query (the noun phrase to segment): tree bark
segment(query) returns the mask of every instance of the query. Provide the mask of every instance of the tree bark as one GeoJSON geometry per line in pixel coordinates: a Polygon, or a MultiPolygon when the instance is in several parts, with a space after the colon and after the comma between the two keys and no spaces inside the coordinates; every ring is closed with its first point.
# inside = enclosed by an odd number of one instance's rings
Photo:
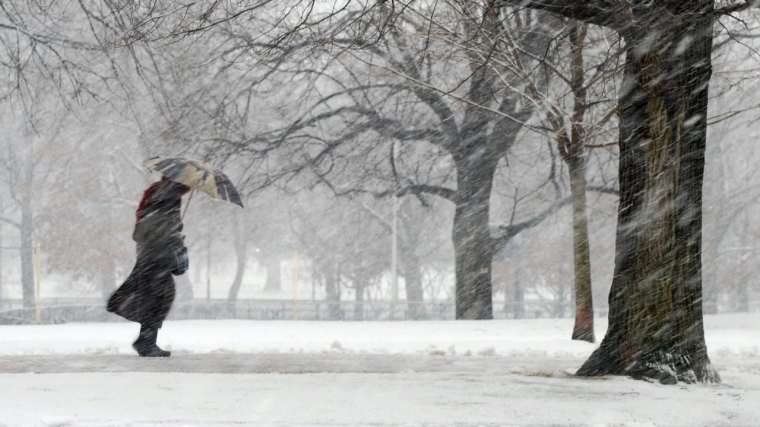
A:
{"type": "Polygon", "coordinates": [[[456,207],[453,225],[453,242],[455,253],[456,287],[456,319],[493,319],[491,270],[494,251],[489,227],[490,223],[489,213],[491,190],[497,162],[489,158],[484,158],[477,153],[471,153],[454,159],[457,163],[457,194],[456,207]]]}
{"type": "Polygon", "coordinates": [[[571,294],[575,302],[575,323],[571,339],[594,342],[594,323],[587,213],[586,192],[586,141],[586,130],[583,125],[587,108],[585,74],[583,52],[588,26],[577,21],[571,21],[568,36],[571,47],[571,73],[570,86],[573,96],[573,110],[569,136],[565,120],[555,116],[549,119],[557,134],[558,150],[564,162],[568,165],[570,178],[571,196],[573,208],[573,236],[574,284],[571,294]]]}
{"type": "Polygon", "coordinates": [[[575,297],[575,321],[572,336],[572,340],[581,340],[591,342],[595,342],[594,327],[594,316],[591,279],[590,252],[589,248],[586,194],[585,161],[584,156],[578,156],[573,161],[569,163],[571,187],[571,195],[573,203],[573,229],[575,297]]]}
{"type": "Polygon", "coordinates": [[[646,11],[646,18],[624,33],[627,47],[624,82],[620,100],[620,198],[616,244],[616,265],[609,298],[609,327],[603,342],[576,374],[584,376],[611,374],[658,381],[667,384],[686,382],[719,382],[719,376],[710,364],[705,343],[702,310],[702,267],[701,263],[702,193],[705,155],[708,88],[711,75],[712,31],[712,0],[666,3],[646,11]]]}

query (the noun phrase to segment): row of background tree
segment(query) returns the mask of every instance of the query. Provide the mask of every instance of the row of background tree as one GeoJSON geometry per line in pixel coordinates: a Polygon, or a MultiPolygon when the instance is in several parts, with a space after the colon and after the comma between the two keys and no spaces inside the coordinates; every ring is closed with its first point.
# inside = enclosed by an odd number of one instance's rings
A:
{"type": "MultiPolygon", "coordinates": [[[[25,64],[22,73],[9,69],[4,89],[0,190],[2,272],[0,299],[20,292],[25,306],[33,305],[33,244],[42,243],[46,274],[59,274],[85,286],[76,296],[108,295],[130,269],[135,248],[130,239],[136,201],[153,177],[139,166],[144,157],[173,154],[210,158],[232,177],[245,195],[246,211],[196,198],[186,221],[194,270],[201,268],[211,238],[214,263],[236,273],[229,282],[216,284],[234,297],[253,261],[274,270],[296,250],[314,265],[314,277],[332,298],[337,274],[356,296],[388,297],[393,196],[399,196],[399,271],[406,287],[401,296],[413,301],[436,297],[458,298],[458,318],[489,318],[493,293],[519,300],[526,292],[570,300],[574,293],[573,273],[592,287],[595,306],[605,306],[613,266],[617,160],[615,95],[621,88],[619,67],[624,50],[617,34],[540,13],[507,10],[489,15],[486,3],[457,2],[431,9],[424,4],[405,9],[378,8],[349,22],[338,31],[316,28],[311,36],[278,48],[256,44],[263,23],[219,25],[157,51],[146,47],[149,40],[135,38],[117,56],[106,27],[82,33],[77,26],[109,11],[93,3],[64,12],[35,10],[33,2],[5,10],[6,18],[25,23],[27,33],[39,35],[37,44],[3,31],[4,64],[25,64]],[[459,289],[436,287],[449,273],[459,289]],[[67,17],[50,22],[29,18],[36,14],[55,16],[67,17]],[[583,259],[583,241],[590,243],[590,257],[583,259]],[[588,218],[588,238],[579,218],[588,218]]],[[[760,181],[753,175],[757,58],[752,47],[754,26],[728,23],[716,43],[705,193],[705,310],[745,311],[758,293],[755,234],[760,181]],[[745,39],[747,44],[723,45],[729,37],[745,39]]]]}

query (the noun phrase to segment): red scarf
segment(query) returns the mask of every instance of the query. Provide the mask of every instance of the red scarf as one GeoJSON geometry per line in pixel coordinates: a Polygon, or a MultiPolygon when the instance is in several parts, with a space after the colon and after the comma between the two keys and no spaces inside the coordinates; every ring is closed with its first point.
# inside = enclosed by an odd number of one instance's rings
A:
{"type": "Polygon", "coordinates": [[[136,221],[140,221],[144,216],[149,207],[149,203],[155,203],[158,201],[154,199],[154,194],[158,191],[177,191],[180,197],[189,192],[191,188],[182,184],[174,182],[170,182],[170,180],[164,176],[161,180],[150,185],[145,191],[136,211],[136,221]],[[163,186],[170,186],[173,188],[160,188],[163,186]]]}
{"type": "Polygon", "coordinates": [[[136,221],[139,222],[143,217],[148,204],[149,200],[156,191],[164,182],[167,178],[163,177],[162,180],[156,182],[150,185],[145,191],[136,211],[136,221]]]}

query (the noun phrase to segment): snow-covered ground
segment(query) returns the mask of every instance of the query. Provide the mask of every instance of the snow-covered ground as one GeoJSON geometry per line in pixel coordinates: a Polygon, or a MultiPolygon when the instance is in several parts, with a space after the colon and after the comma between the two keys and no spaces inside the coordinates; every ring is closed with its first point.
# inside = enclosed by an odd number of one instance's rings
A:
{"type": "MultiPolygon", "coordinates": [[[[446,322],[297,322],[197,321],[166,322],[158,343],[175,354],[168,360],[145,360],[133,355],[130,345],[138,326],[128,323],[0,326],[0,425],[141,426],[241,425],[266,426],[389,426],[572,425],[595,426],[667,426],[760,425],[760,314],[711,316],[706,319],[706,334],[710,356],[723,377],[723,385],[661,386],[623,378],[578,379],[571,376],[596,345],[570,341],[571,319],[446,322]]],[[[602,337],[605,325],[598,320],[597,335],[602,337]]]]}

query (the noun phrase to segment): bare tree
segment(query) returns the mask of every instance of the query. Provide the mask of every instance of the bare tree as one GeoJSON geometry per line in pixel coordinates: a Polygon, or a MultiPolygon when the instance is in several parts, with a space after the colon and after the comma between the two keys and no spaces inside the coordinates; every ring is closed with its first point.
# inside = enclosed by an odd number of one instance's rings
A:
{"type": "MultiPolygon", "coordinates": [[[[322,197],[308,199],[308,203],[295,203],[291,209],[293,232],[299,252],[312,261],[315,267],[316,278],[324,286],[328,318],[334,320],[343,319],[345,315],[340,304],[345,292],[353,291],[355,299],[355,319],[362,319],[365,297],[370,285],[377,282],[382,274],[387,271],[390,247],[383,229],[376,221],[369,218],[368,212],[352,199],[331,197],[328,192],[314,189],[322,197]]],[[[298,198],[304,201],[306,194],[300,194],[298,198]]]]}
{"type": "MultiPolygon", "coordinates": [[[[211,96],[207,116],[230,132],[208,136],[226,156],[248,156],[267,159],[261,181],[267,185],[303,172],[314,173],[323,184],[341,148],[365,134],[375,134],[407,145],[421,142],[433,145],[439,156],[454,160],[448,170],[456,172],[456,191],[449,180],[435,184],[391,178],[393,190],[360,188],[381,195],[432,194],[448,199],[457,206],[452,237],[455,243],[457,280],[457,318],[492,318],[490,264],[494,252],[520,231],[541,221],[505,225],[492,234],[489,213],[493,175],[499,163],[528,122],[538,102],[535,98],[546,84],[545,69],[541,64],[551,38],[563,24],[549,15],[511,14],[503,19],[491,3],[454,2],[438,9],[422,5],[396,10],[393,5],[373,4],[336,11],[309,10],[309,2],[301,2],[281,19],[274,38],[267,42],[266,19],[283,16],[263,2],[251,2],[252,8],[237,12],[221,4],[200,3],[187,7],[202,12],[203,23],[170,16],[159,29],[134,40],[200,34],[223,48],[211,58],[223,64],[214,77],[235,86],[227,95],[208,91],[209,85],[201,85],[203,93],[211,96]],[[293,95],[303,106],[303,100],[319,96],[300,118],[278,131],[250,136],[251,100],[276,73],[280,84],[294,89],[310,79],[314,80],[310,91],[296,90],[293,95]],[[411,122],[389,110],[388,105],[400,102],[417,104],[416,120],[411,122]],[[263,67],[252,67],[240,59],[254,54],[262,61],[263,67]],[[275,170],[271,168],[274,151],[280,152],[280,159],[291,157],[275,170]],[[253,17],[260,25],[234,25],[243,16],[253,17]],[[342,68],[346,78],[336,76],[329,68],[342,68]],[[308,28],[313,32],[303,37],[301,30],[308,28]],[[302,20],[290,19],[302,12],[302,20]],[[262,13],[254,18],[252,9],[262,13]]],[[[194,112],[186,116],[181,113],[169,117],[174,138],[183,134],[183,123],[190,124],[197,108],[167,110],[194,112]]],[[[140,11],[128,10],[129,19],[138,23],[140,11]]],[[[162,89],[164,80],[157,76],[152,86],[162,89]]],[[[352,191],[344,186],[337,193],[352,191]]],[[[279,110],[292,117],[292,111],[279,110]]]]}
{"type": "MultiPolygon", "coordinates": [[[[421,320],[426,317],[424,301],[424,293],[423,278],[425,274],[424,266],[433,264],[436,259],[447,258],[447,253],[443,252],[440,247],[444,246],[440,232],[442,228],[441,221],[449,219],[435,203],[435,199],[419,196],[419,198],[401,198],[393,202],[397,204],[397,241],[401,268],[400,272],[404,279],[404,283],[407,306],[406,319],[421,320]]],[[[387,235],[391,235],[393,227],[393,208],[381,210],[363,201],[362,209],[369,213],[371,218],[377,221],[385,230],[387,235]]]]}
{"type": "MultiPolygon", "coordinates": [[[[571,98],[570,112],[566,114],[551,109],[547,114],[547,122],[554,133],[560,157],[568,167],[573,208],[573,232],[575,319],[572,339],[594,342],[594,312],[592,295],[591,270],[587,209],[587,180],[586,176],[589,142],[597,136],[616,111],[613,102],[600,90],[593,102],[589,102],[589,90],[595,86],[604,87],[605,76],[616,72],[616,50],[595,59],[593,75],[584,65],[584,48],[586,47],[589,28],[588,24],[572,21],[568,25],[567,40],[570,46],[569,59],[569,76],[561,78],[567,85],[571,96],[562,99],[571,98]],[[602,117],[593,121],[588,117],[595,110],[602,110],[602,117]]],[[[600,32],[603,40],[605,32],[600,32]]],[[[605,189],[613,194],[613,189],[605,189]]]]}
{"type": "MultiPolygon", "coordinates": [[[[434,185],[403,179],[390,191],[363,189],[378,195],[432,194],[450,200],[456,207],[452,237],[456,253],[457,289],[457,318],[492,318],[491,261],[494,251],[520,231],[536,221],[502,228],[492,237],[489,209],[493,177],[499,162],[510,149],[533,112],[533,106],[517,87],[524,85],[526,79],[543,80],[538,70],[526,76],[510,71],[517,69],[516,62],[534,62],[545,50],[552,33],[531,15],[526,15],[508,32],[493,9],[464,2],[438,11],[422,9],[407,13],[396,13],[381,7],[365,21],[357,21],[344,32],[315,40],[311,38],[287,50],[290,55],[299,49],[316,50],[315,67],[293,71],[301,74],[322,76],[322,82],[315,91],[323,92],[327,81],[336,88],[318,99],[303,116],[282,131],[233,145],[240,152],[270,152],[275,149],[287,151],[298,145],[304,154],[296,154],[294,158],[307,162],[292,163],[269,181],[312,170],[324,182],[341,148],[366,134],[399,141],[405,145],[427,143],[438,158],[450,158],[448,170],[456,171],[456,190],[444,185],[434,185]],[[341,66],[349,82],[342,82],[324,75],[324,68],[318,65],[326,60],[341,66]],[[425,112],[409,115],[416,123],[394,114],[397,102],[413,103],[425,112]],[[376,77],[389,83],[366,83],[357,75],[362,66],[376,77]],[[500,48],[505,39],[530,51],[532,55],[500,48]],[[439,80],[439,67],[450,68],[443,80],[439,80]],[[374,23],[392,19],[396,24],[390,27],[374,23]],[[347,52],[341,57],[334,58],[331,51],[347,52]],[[332,134],[325,135],[321,128],[330,128],[332,134]],[[450,53],[448,46],[463,46],[450,53]],[[454,27],[446,28],[442,22],[451,22],[454,27]],[[382,42],[374,43],[373,37],[380,37],[382,42]]],[[[520,69],[536,70],[541,68],[534,65],[519,65],[520,69]]],[[[338,193],[353,191],[333,184],[338,193]]]]}
{"type": "Polygon", "coordinates": [[[702,190],[707,119],[708,89],[715,17],[749,7],[749,2],[716,11],[713,0],[698,0],[686,2],[655,1],[642,4],[623,2],[559,0],[504,1],[497,4],[521,6],[550,11],[586,22],[611,28],[621,34],[627,45],[624,85],[619,101],[620,121],[620,202],[618,223],[616,272],[610,295],[609,329],[600,347],[578,371],[578,375],[625,374],[667,383],[703,381],[718,382],[720,377],[710,365],[705,343],[702,315],[701,237],[702,227],[702,190]]]}
{"type": "MultiPolygon", "coordinates": [[[[10,140],[6,143],[2,158],[6,167],[0,181],[7,188],[15,215],[11,217],[9,209],[0,217],[0,221],[10,225],[18,230],[20,237],[19,247],[21,264],[21,275],[23,302],[24,307],[33,307],[35,295],[33,263],[36,225],[41,211],[44,187],[47,185],[52,173],[65,166],[66,159],[57,158],[55,147],[61,144],[60,138],[65,126],[65,121],[71,116],[65,113],[56,115],[50,123],[39,117],[31,117],[32,121],[19,120],[17,128],[9,131],[10,140]],[[38,131],[44,125],[45,131],[38,131]]],[[[35,115],[48,112],[43,108],[35,107],[35,115]]],[[[68,157],[69,163],[74,158],[68,157]]]]}

